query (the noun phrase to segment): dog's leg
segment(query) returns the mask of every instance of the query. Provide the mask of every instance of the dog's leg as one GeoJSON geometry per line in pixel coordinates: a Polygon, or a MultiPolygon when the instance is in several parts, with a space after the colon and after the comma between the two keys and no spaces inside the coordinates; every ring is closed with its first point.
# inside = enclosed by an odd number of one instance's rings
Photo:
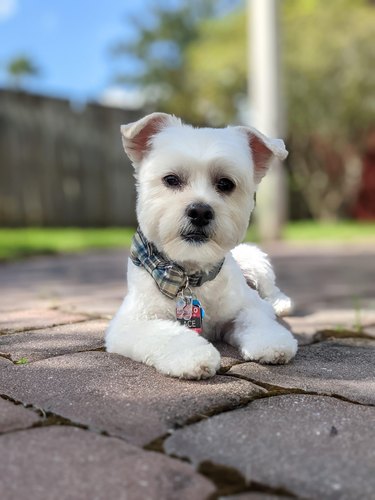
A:
{"type": "Polygon", "coordinates": [[[272,305],[275,312],[278,316],[283,316],[289,314],[293,309],[293,301],[279,289],[275,283],[275,275],[270,261],[267,254],[254,245],[242,244],[234,248],[231,252],[241,269],[245,277],[248,284],[255,287],[261,297],[268,301],[272,305]]]}
{"type": "Polygon", "coordinates": [[[120,354],[154,367],[163,374],[175,377],[189,379],[201,379],[213,376],[220,366],[220,355],[216,348],[200,335],[184,326],[172,321],[159,319],[129,322],[125,323],[123,315],[117,315],[109,326],[106,336],[106,351],[120,354]]]}
{"type": "Polygon", "coordinates": [[[234,330],[225,334],[224,339],[226,342],[238,348],[242,356],[245,360],[256,361],[261,363],[278,364],[283,364],[289,362],[295,355],[297,351],[297,341],[287,329],[277,322],[273,311],[271,305],[262,300],[258,297],[259,303],[254,307],[241,310],[238,314],[234,321],[234,330]]]}

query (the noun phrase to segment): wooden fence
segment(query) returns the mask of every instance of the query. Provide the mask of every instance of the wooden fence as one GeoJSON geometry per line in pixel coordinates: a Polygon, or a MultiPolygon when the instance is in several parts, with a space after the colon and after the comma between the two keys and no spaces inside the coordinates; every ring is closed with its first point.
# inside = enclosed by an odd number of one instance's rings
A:
{"type": "Polygon", "coordinates": [[[135,198],[133,170],[122,149],[119,130],[120,124],[133,121],[139,118],[141,113],[90,104],[81,109],[73,109],[69,101],[20,92],[0,90],[0,226],[90,226],[135,225],[135,198]]]}

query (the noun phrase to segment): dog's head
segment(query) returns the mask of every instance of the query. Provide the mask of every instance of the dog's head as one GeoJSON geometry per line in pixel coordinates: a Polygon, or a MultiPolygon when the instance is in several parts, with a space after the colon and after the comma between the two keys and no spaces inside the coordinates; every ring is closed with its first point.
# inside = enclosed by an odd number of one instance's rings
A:
{"type": "Polygon", "coordinates": [[[218,262],[231,249],[243,240],[254,205],[254,194],[260,181],[265,174],[273,155],[283,160],[288,155],[283,141],[278,139],[269,139],[255,129],[244,127],[231,127],[219,129],[207,128],[196,128],[182,123],[180,119],[164,113],[153,113],[136,122],[121,126],[122,139],[125,151],[134,165],[137,182],[137,214],[140,227],[147,238],[172,260],[182,263],[194,263],[203,267],[218,262]]]}

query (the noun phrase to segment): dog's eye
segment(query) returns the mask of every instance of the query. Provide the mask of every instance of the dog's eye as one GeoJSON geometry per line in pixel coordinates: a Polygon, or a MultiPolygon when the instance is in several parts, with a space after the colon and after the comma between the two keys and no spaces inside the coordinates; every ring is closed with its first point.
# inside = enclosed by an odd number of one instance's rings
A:
{"type": "Polygon", "coordinates": [[[221,178],[217,181],[216,186],[217,190],[222,193],[229,193],[234,190],[235,186],[234,182],[227,178],[221,178]]]}
{"type": "Polygon", "coordinates": [[[164,184],[169,187],[174,187],[178,188],[181,187],[182,183],[182,181],[177,175],[173,175],[172,174],[165,176],[163,179],[164,184]]]}

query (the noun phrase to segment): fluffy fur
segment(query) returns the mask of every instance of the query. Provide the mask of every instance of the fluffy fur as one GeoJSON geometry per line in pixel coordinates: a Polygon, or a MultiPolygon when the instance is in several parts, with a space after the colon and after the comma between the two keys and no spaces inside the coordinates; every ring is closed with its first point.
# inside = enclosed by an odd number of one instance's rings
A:
{"type": "Polygon", "coordinates": [[[290,300],[275,285],[275,276],[266,255],[254,246],[238,244],[243,240],[254,205],[254,194],[274,154],[283,160],[287,154],[282,140],[271,140],[253,128],[231,127],[222,129],[196,128],[181,123],[178,118],[161,113],[155,113],[121,128],[124,148],[134,165],[137,182],[137,215],[139,224],[147,239],[155,244],[158,249],[190,273],[210,269],[212,265],[225,257],[223,268],[215,279],[193,290],[205,309],[204,334],[200,335],[175,321],[176,307],[175,302],[161,294],[148,272],[128,261],[128,294],[109,326],[106,336],[106,347],[109,352],[115,352],[153,366],[162,373],[176,377],[197,379],[213,376],[220,365],[220,355],[210,341],[221,339],[238,348],[244,359],[266,363],[286,363],[296,354],[297,344],[291,333],[276,321],[275,310],[278,314],[287,312],[291,306],[290,300]],[[195,231],[192,221],[187,215],[187,208],[193,203],[202,203],[212,208],[215,217],[202,229],[204,241],[192,241],[182,236],[195,231]],[[218,187],[220,179],[229,179],[235,186],[231,192],[221,192],[218,187]],[[164,181],[167,175],[178,176],[180,186],[170,186],[164,181]],[[247,285],[247,281],[256,284],[259,293],[247,285]]]}

